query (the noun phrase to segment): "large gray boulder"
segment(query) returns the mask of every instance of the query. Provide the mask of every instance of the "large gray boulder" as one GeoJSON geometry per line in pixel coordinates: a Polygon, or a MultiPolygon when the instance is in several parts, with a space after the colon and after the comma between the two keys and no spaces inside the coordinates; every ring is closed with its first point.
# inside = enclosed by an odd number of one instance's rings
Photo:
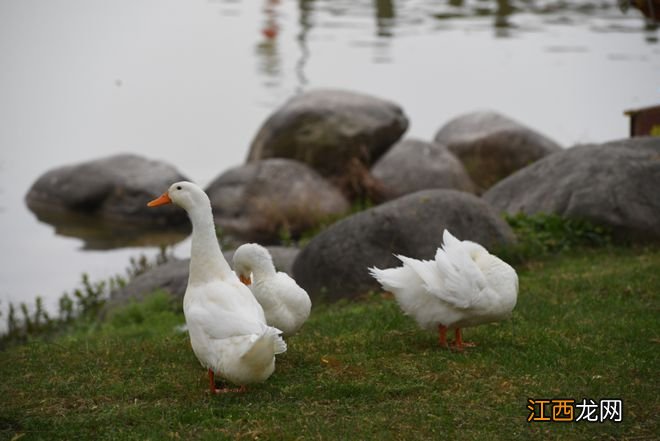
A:
{"type": "Polygon", "coordinates": [[[371,170],[373,176],[381,181],[388,197],[396,197],[426,189],[439,188],[452,189],[469,192],[474,192],[474,185],[461,162],[444,146],[436,143],[423,141],[415,139],[406,139],[397,143],[382,157],[375,163],[371,170]]]}
{"type": "Polygon", "coordinates": [[[545,136],[499,113],[487,111],[479,111],[460,116],[446,123],[436,134],[435,141],[448,147],[461,161],[477,187],[477,192],[481,193],[510,174],[548,155],[562,150],[561,146],[545,136]]]}
{"type": "Polygon", "coordinates": [[[486,203],[474,195],[453,190],[435,189],[410,194],[341,220],[316,236],[301,252],[295,260],[293,270],[295,279],[311,296],[322,297],[332,300],[344,297],[354,298],[370,290],[380,289],[378,283],[368,275],[367,268],[371,266],[384,267],[398,266],[399,262],[392,254],[401,254],[415,258],[432,258],[441,244],[443,229],[449,229],[457,238],[473,240],[489,248],[514,242],[516,237],[506,222],[486,203]]]}
{"type": "MultiPolygon", "coordinates": [[[[150,294],[156,291],[163,291],[169,294],[178,303],[182,302],[188,282],[190,259],[174,259],[150,269],[134,278],[125,286],[113,292],[105,310],[107,311],[126,304],[132,301],[141,301],[150,294]]],[[[277,270],[292,274],[293,263],[300,250],[293,247],[282,247],[276,246],[267,248],[273,258],[273,262],[277,270]]],[[[232,262],[234,250],[222,252],[228,262],[232,262]]]]}
{"type": "Polygon", "coordinates": [[[306,165],[290,159],[270,159],[249,163],[226,171],[213,181],[206,190],[212,205],[216,223],[227,233],[241,239],[275,244],[283,235],[296,237],[304,231],[315,227],[329,218],[340,216],[350,209],[349,203],[339,190],[306,165]]]}
{"type": "Polygon", "coordinates": [[[660,138],[630,138],[602,144],[576,146],[538,161],[502,181],[485,193],[482,197],[500,211],[511,213],[555,213],[566,217],[583,219],[612,228],[616,237],[642,241],[660,241],[660,138]]]}
{"type": "Polygon", "coordinates": [[[48,171],[33,184],[26,196],[26,202],[29,208],[43,219],[49,219],[48,213],[69,213],[106,222],[113,222],[130,228],[137,225],[160,226],[182,225],[188,222],[184,211],[172,206],[166,207],[156,210],[146,207],[147,202],[162,194],[171,183],[187,179],[172,166],[160,161],[151,160],[132,154],[121,154],[74,165],[64,166],[48,171]]]}
{"type": "Polygon", "coordinates": [[[349,91],[320,89],[307,92],[292,98],[266,120],[253,141],[248,156],[248,161],[277,157],[295,159],[305,163],[327,177],[332,177],[348,194],[366,192],[365,187],[369,187],[368,176],[361,175],[398,140],[408,127],[408,120],[399,106],[389,101],[349,91]]]}

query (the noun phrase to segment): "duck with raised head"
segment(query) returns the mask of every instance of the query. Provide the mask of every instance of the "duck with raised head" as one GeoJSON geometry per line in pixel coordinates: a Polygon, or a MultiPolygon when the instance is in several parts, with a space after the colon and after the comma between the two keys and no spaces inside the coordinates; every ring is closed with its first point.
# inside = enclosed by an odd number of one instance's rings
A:
{"type": "Polygon", "coordinates": [[[400,267],[386,269],[370,268],[370,273],[386,291],[393,293],[402,310],[415,319],[422,328],[433,330],[437,329],[439,344],[448,348],[446,334],[449,329],[455,329],[455,340],[453,347],[460,351],[467,346],[474,346],[462,340],[461,328],[499,321],[509,317],[516,304],[518,291],[518,279],[516,271],[509,265],[497,257],[491,254],[480,244],[470,241],[457,239],[446,229],[443,234],[443,246],[437,250],[434,260],[419,260],[399,255],[395,256],[403,263],[400,267]]]}
{"type": "Polygon", "coordinates": [[[189,279],[183,302],[183,309],[193,351],[200,362],[208,371],[211,393],[220,393],[245,390],[245,385],[265,381],[275,370],[275,355],[286,352],[286,345],[279,329],[267,325],[263,309],[251,292],[237,277],[222,254],[217,238],[210,201],[205,192],[194,183],[182,181],[172,184],[164,194],[147,204],[152,207],[173,203],[186,211],[193,225],[189,279]],[[216,389],[215,374],[241,387],[237,389],[226,388],[216,389]]]}
{"type": "Polygon", "coordinates": [[[248,243],[240,246],[233,255],[234,270],[242,282],[249,286],[256,299],[263,307],[266,319],[268,324],[282,330],[284,336],[291,336],[298,331],[310,315],[311,301],[306,291],[302,288],[287,273],[276,271],[271,255],[267,249],[257,243],[248,243]]]}

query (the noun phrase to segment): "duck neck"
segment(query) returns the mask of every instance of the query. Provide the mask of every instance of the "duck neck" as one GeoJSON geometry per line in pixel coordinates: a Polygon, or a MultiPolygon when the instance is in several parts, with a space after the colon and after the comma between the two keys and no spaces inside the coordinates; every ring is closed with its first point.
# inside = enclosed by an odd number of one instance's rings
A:
{"type": "Polygon", "coordinates": [[[210,203],[206,206],[200,206],[193,209],[189,214],[193,228],[192,238],[189,281],[193,283],[201,283],[208,282],[219,277],[224,278],[229,276],[231,269],[223,255],[216,234],[210,203]]]}
{"type": "Polygon", "coordinates": [[[270,277],[274,276],[276,274],[276,270],[271,260],[267,258],[257,257],[252,267],[252,271],[255,279],[259,280],[263,280],[270,277]]]}

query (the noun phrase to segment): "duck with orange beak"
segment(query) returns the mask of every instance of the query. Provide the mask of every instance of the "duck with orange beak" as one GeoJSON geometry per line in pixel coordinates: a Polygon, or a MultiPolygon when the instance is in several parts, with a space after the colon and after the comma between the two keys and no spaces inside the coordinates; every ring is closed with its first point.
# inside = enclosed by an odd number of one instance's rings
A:
{"type": "Polygon", "coordinates": [[[183,309],[193,351],[202,365],[208,370],[211,393],[222,393],[245,390],[245,385],[264,381],[270,377],[275,370],[275,355],[286,352],[286,344],[280,335],[283,331],[267,325],[263,309],[247,287],[238,279],[223,256],[217,239],[210,201],[205,192],[193,183],[182,181],[171,185],[167,192],[148,203],[149,208],[172,203],[182,208],[187,212],[193,227],[189,279],[183,302],[183,309]],[[235,389],[226,387],[218,389],[215,382],[216,374],[241,388],[235,389]]]}

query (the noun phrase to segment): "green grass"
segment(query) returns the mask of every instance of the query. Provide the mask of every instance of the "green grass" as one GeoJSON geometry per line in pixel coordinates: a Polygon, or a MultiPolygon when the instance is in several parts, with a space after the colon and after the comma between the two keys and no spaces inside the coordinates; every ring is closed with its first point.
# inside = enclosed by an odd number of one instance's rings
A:
{"type": "Polygon", "coordinates": [[[460,354],[438,348],[435,334],[419,330],[412,320],[402,315],[393,299],[375,294],[359,302],[317,306],[300,334],[289,339],[289,351],[278,358],[276,373],[265,383],[253,386],[245,394],[212,396],[207,391],[206,374],[192,354],[187,336],[173,330],[183,319],[161,294],[119,312],[102,325],[46,342],[35,341],[0,352],[0,439],[55,439],[368,439],[535,440],[558,439],[658,439],[660,327],[659,323],[660,249],[610,248],[576,250],[527,263],[519,269],[521,290],[515,313],[510,321],[466,329],[465,338],[479,345],[460,354]],[[625,412],[622,423],[527,423],[527,398],[622,398],[625,412]]]}

